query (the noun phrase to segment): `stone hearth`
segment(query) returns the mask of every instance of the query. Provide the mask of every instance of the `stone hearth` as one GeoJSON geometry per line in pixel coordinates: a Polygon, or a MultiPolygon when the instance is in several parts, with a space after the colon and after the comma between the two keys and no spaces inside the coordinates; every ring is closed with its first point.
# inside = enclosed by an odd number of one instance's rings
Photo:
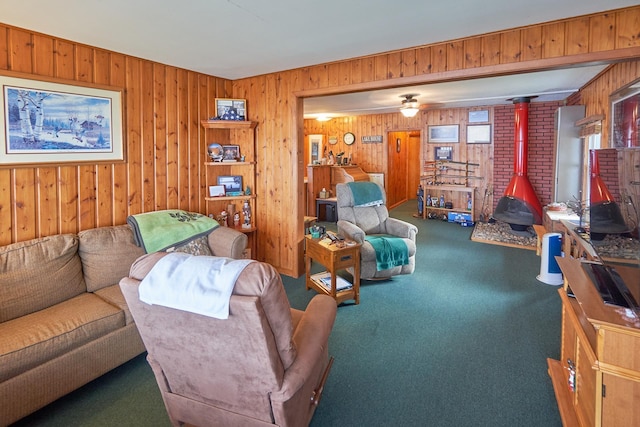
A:
{"type": "Polygon", "coordinates": [[[537,243],[537,238],[534,230],[530,226],[526,231],[520,232],[514,232],[508,223],[501,221],[497,221],[493,223],[476,222],[473,233],[470,240],[485,243],[535,250],[537,243]]]}

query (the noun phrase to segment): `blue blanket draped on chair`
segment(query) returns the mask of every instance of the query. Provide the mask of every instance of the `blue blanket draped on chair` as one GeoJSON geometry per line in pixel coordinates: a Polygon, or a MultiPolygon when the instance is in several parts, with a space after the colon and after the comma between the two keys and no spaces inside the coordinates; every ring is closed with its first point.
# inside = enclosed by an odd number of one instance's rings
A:
{"type": "Polygon", "coordinates": [[[378,184],[371,182],[349,182],[348,185],[352,193],[355,207],[378,206],[383,204],[383,199],[382,192],[378,184]]]}
{"type": "Polygon", "coordinates": [[[405,265],[409,263],[409,258],[408,247],[402,238],[397,237],[384,234],[386,235],[370,235],[365,237],[365,240],[369,242],[373,247],[376,253],[376,258],[377,270],[380,271],[399,266],[405,265]]]}

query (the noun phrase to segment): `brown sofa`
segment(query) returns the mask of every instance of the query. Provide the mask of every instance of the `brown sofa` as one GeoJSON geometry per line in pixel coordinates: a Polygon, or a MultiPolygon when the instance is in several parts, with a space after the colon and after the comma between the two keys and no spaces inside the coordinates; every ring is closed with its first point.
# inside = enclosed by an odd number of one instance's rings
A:
{"type": "MultiPolygon", "coordinates": [[[[27,415],[96,378],[145,351],[144,346],[118,284],[120,278],[128,276],[131,264],[145,252],[135,244],[133,234],[128,224],[86,230],[76,234],[64,234],[35,239],[0,247],[0,426],[5,426],[27,415]]],[[[215,255],[241,258],[247,244],[247,236],[229,228],[219,227],[209,235],[208,243],[215,255]]]]}

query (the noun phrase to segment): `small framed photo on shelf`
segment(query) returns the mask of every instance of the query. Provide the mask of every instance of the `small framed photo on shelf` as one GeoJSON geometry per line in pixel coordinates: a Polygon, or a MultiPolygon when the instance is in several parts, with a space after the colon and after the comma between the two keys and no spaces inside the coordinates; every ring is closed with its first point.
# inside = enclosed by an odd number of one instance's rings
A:
{"type": "Polygon", "coordinates": [[[239,145],[223,145],[222,148],[223,159],[221,160],[224,162],[234,162],[239,160],[240,156],[240,149],[239,145]]]}
{"type": "Polygon", "coordinates": [[[225,196],[225,187],[221,185],[211,185],[213,186],[209,186],[209,197],[221,197],[225,196]]]}
{"type": "Polygon", "coordinates": [[[243,194],[242,189],[242,176],[234,175],[229,176],[217,176],[217,182],[218,186],[223,186],[225,190],[225,196],[238,196],[243,194]]]}
{"type": "Polygon", "coordinates": [[[467,125],[467,144],[487,144],[491,143],[491,125],[467,125]]]}
{"type": "Polygon", "coordinates": [[[246,99],[217,98],[215,98],[215,115],[214,119],[217,120],[246,121],[246,99]]]}
{"type": "Polygon", "coordinates": [[[459,142],[459,125],[432,125],[428,127],[428,143],[436,143],[440,142],[449,143],[455,143],[459,142]]]}

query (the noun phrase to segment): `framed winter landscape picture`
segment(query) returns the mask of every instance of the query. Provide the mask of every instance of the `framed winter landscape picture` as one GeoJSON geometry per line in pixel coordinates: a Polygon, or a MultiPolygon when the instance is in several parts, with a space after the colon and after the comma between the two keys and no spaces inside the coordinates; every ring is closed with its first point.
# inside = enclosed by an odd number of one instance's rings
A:
{"type": "Polygon", "coordinates": [[[123,141],[123,133],[122,90],[103,86],[81,86],[63,83],[53,80],[36,80],[12,74],[4,75],[0,76],[0,87],[2,91],[2,102],[0,106],[0,167],[31,164],[92,163],[108,162],[113,163],[125,161],[125,149],[123,141]]]}

